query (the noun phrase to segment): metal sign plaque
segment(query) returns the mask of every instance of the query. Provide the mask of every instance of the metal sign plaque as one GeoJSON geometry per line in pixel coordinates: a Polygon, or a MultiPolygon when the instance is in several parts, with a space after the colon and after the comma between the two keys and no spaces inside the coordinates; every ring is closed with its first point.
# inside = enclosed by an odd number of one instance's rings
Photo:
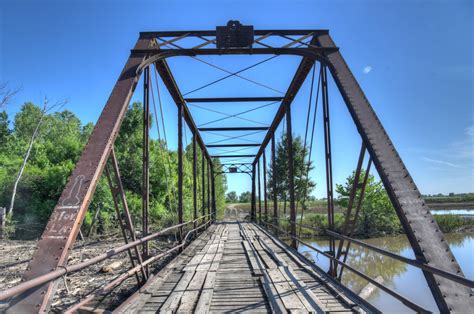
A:
{"type": "Polygon", "coordinates": [[[239,21],[234,21],[232,20],[227,23],[227,26],[216,26],[216,35],[217,47],[218,49],[237,48],[251,48],[254,41],[254,30],[253,26],[246,26],[242,25],[239,21]]]}

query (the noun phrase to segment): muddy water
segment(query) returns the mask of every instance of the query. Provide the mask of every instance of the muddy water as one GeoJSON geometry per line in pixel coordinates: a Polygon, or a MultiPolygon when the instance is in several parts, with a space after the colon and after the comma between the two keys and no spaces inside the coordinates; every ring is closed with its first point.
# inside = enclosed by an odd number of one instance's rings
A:
{"type": "MultiPolygon", "coordinates": [[[[381,276],[385,285],[416,302],[420,305],[437,313],[437,308],[421,271],[416,268],[382,255],[357,246],[352,245],[347,261],[352,266],[373,278],[381,276]]],[[[447,239],[454,254],[466,277],[474,279],[474,233],[460,233],[458,234],[446,234],[447,239]]],[[[394,237],[386,237],[363,240],[368,243],[409,258],[414,258],[414,254],[405,235],[394,237]]],[[[411,312],[403,304],[381,290],[376,288],[367,300],[383,312],[398,313],[411,312]]],[[[364,280],[349,271],[345,270],[342,279],[343,283],[358,294],[368,283],[364,280]]],[[[298,250],[314,260],[316,264],[326,270],[328,269],[328,259],[316,253],[302,244],[298,250]]],[[[328,242],[320,239],[313,239],[306,242],[322,250],[328,250],[328,242]]]]}

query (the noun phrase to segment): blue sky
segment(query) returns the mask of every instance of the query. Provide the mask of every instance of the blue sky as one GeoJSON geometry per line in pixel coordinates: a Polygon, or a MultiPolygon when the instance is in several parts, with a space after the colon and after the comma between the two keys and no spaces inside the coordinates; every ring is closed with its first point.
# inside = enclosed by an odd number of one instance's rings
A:
{"type": "MultiPolygon", "coordinates": [[[[7,81],[13,87],[21,86],[21,91],[6,109],[12,118],[24,101],[40,102],[43,97],[69,100],[66,108],[77,114],[83,122],[95,122],[101,111],[140,31],[163,30],[214,29],[216,25],[225,25],[228,20],[236,19],[261,29],[300,28],[328,29],[385,127],[421,191],[425,194],[474,191],[474,87],[473,52],[474,6],[472,1],[188,1],[23,1],[0,0],[0,81],[7,81]]],[[[346,108],[335,86],[331,82],[330,91],[335,182],[340,184],[355,167],[360,141],[346,108]]],[[[281,91],[285,90],[299,61],[296,57],[279,57],[261,66],[243,73],[247,77],[281,91]]],[[[184,93],[224,75],[224,73],[189,58],[177,58],[168,60],[184,93]]],[[[280,94],[236,78],[233,78],[190,95],[194,97],[245,96],[259,95],[276,96],[280,94]]],[[[318,111],[314,157],[316,168],[310,175],[318,184],[315,195],[322,198],[325,192],[321,118],[318,111]]],[[[303,134],[310,85],[308,80],[303,86],[293,105],[293,120],[296,134],[303,134]]],[[[265,56],[225,57],[203,57],[203,60],[234,71],[262,60],[265,56]]],[[[176,109],[166,92],[163,97],[168,138],[171,148],[176,144],[176,109]]],[[[276,107],[269,106],[241,117],[269,124],[276,107]]],[[[230,190],[241,192],[250,189],[249,177],[242,175],[228,176],[230,190]]],[[[202,105],[206,108],[233,114],[257,106],[255,104],[220,105],[202,105]]],[[[191,106],[197,125],[224,116],[191,106]]],[[[255,125],[248,121],[228,119],[229,125],[255,125]]],[[[205,133],[207,143],[225,138],[205,133]]],[[[141,100],[140,84],[133,99],[141,100]]],[[[257,142],[263,134],[246,137],[257,142]]],[[[240,153],[253,153],[249,150],[240,153]]]]}

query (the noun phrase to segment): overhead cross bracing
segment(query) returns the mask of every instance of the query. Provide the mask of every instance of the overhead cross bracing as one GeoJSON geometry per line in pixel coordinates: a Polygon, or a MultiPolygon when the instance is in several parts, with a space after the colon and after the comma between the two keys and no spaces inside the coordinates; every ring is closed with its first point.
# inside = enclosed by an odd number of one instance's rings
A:
{"type": "MultiPolygon", "coordinates": [[[[20,284],[0,293],[0,300],[9,300],[10,313],[48,311],[60,277],[71,272],[78,271],[121,252],[128,252],[135,266],[72,306],[77,309],[118,286],[124,280],[133,276],[145,287],[155,281],[146,281],[155,262],[199,243],[192,240],[216,222],[215,177],[224,173],[248,173],[252,183],[250,220],[253,229],[256,223],[266,228],[265,237],[273,241],[267,232],[286,237],[292,248],[282,247],[283,255],[291,253],[302,259],[294,249],[305,242],[298,235],[298,228],[308,228],[297,222],[298,214],[303,215],[304,206],[295,200],[295,173],[308,173],[308,169],[294,169],[292,105],[305,80],[310,80],[311,94],[309,98],[304,147],[312,151],[314,125],[319,118],[324,131],[324,164],[327,192],[327,230],[329,248],[326,252],[304,244],[330,260],[328,274],[332,281],[339,279],[343,269],[363,278],[414,311],[423,312],[428,311],[408,296],[382,284],[346,263],[349,246],[357,241],[351,237],[364,195],[367,179],[361,178],[352,187],[342,233],[335,232],[332,162],[329,86],[328,81],[332,78],[343,99],[361,138],[361,147],[356,172],[361,173],[364,164],[366,172],[377,170],[413,249],[415,259],[407,259],[379,248],[371,249],[420,269],[440,311],[466,312],[473,307],[470,296],[474,283],[464,275],[399,155],[327,30],[251,30],[232,20],[222,34],[217,31],[142,32],[82,154],[53,212],[20,284]],[[114,143],[129,102],[142,76],[144,106],[141,237],[134,240],[135,230],[128,217],[120,224],[126,244],[92,259],[73,265],[68,265],[68,255],[77,235],[100,178],[108,163],[114,166],[109,182],[118,215],[130,215],[118,165],[114,164],[114,143]],[[158,107],[162,108],[158,80],[164,85],[176,105],[178,114],[178,145],[177,160],[178,184],[174,190],[177,224],[167,229],[176,233],[177,244],[168,250],[154,254],[149,249],[149,243],[163,233],[149,228],[150,165],[149,124],[151,115],[158,117],[158,107]],[[276,137],[279,126],[285,135],[287,166],[286,175],[290,218],[278,216],[276,193],[267,195],[267,187],[277,185],[278,175],[268,182],[266,176],[269,163],[275,164],[276,137]],[[193,220],[184,221],[183,172],[186,127],[191,130],[193,186],[192,205],[193,220]],[[179,55],[204,66],[212,68],[220,75],[198,85],[186,72],[173,76],[174,61],[179,55]],[[261,66],[290,56],[297,56],[294,75],[282,80],[248,75],[261,66]],[[235,69],[213,62],[224,55],[236,59],[251,58],[252,62],[235,69]],[[196,121],[194,110],[201,110],[220,115],[205,121],[196,121]],[[245,82],[244,95],[221,95],[237,89],[231,79],[245,82]],[[210,102],[185,101],[190,98],[210,98],[200,93],[216,85],[210,102]],[[197,206],[197,173],[201,173],[202,205],[202,209],[197,206]],[[217,107],[215,99],[226,100],[245,96],[238,102],[229,102],[217,107]],[[246,101],[256,97],[277,97],[269,102],[246,101]],[[224,166],[214,159],[215,155],[227,158],[224,166]],[[218,146],[249,143],[258,145],[230,147],[218,146]],[[316,116],[316,105],[323,110],[321,116],[316,116]],[[201,151],[201,160],[197,159],[197,150],[201,151]]],[[[293,302],[306,306],[318,305],[318,296],[312,297],[300,281],[272,267],[265,267],[263,282],[271,280],[276,290],[282,287],[274,281],[283,278],[288,289],[298,299],[284,301],[286,293],[277,291],[281,302],[270,309],[282,306],[287,310],[295,308],[293,302]]],[[[194,277],[194,273],[186,275],[187,281],[180,281],[185,274],[179,273],[176,277],[181,289],[169,291],[173,298],[164,300],[167,309],[195,306],[196,290],[187,291],[188,298],[182,298],[189,279],[194,277]]],[[[260,241],[265,235],[259,234],[251,239],[266,266],[281,263],[278,249],[260,241]]],[[[225,228],[208,244],[215,249],[208,258],[216,258],[225,228]]],[[[247,230],[241,230],[239,242],[249,241],[247,230]]],[[[162,159],[168,165],[166,173],[170,175],[171,161],[162,159]]],[[[342,293],[332,291],[330,299],[337,298],[342,293]]],[[[360,300],[361,307],[371,308],[365,300],[360,300]]]]}

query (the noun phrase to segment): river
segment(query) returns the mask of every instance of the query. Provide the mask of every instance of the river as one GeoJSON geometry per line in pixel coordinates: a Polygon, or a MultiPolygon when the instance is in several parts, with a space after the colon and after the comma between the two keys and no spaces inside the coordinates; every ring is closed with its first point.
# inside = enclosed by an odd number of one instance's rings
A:
{"type": "MultiPolygon", "coordinates": [[[[437,308],[421,271],[414,267],[358,246],[352,245],[347,261],[352,266],[373,278],[382,276],[384,284],[433,312],[438,312],[437,308]]],[[[474,279],[474,233],[454,233],[445,235],[452,250],[466,277],[474,279]]],[[[405,235],[401,236],[366,239],[365,242],[409,258],[414,258],[413,252],[405,235]]],[[[381,290],[377,288],[367,299],[372,304],[384,312],[395,313],[411,312],[401,303],[381,290]]],[[[347,270],[344,270],[342,282],[357,294],[369,283],[347,270]]],[[[328,259],[318,254],[302,244],[298,250],[314,260],[318,266],[326,270],[328,269],[328,259]]],[[[329,249],[327,240],[313,239],[305,241],[324,251],[329,249]]]]}

